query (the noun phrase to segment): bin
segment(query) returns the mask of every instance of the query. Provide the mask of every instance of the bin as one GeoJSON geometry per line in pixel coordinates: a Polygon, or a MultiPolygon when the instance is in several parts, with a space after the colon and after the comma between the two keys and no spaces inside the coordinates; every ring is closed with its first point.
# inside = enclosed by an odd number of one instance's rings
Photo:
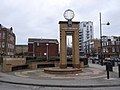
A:
{"type": "Polygon", "coordinates": [[[107,62],[106,67],[106,72],[108,70],[109,71],[113,71],[113,67],[111,62],[107,62]]]}
{"type": "Polygon", "coordinates": [[[92,63],[95,64],[95,60],[92,60],[92,63]]]}
{"type": "Polygon", "coordinates": [[[111,62],[112,66],[115,66],[115,61],[112,60],[111,62]]]}

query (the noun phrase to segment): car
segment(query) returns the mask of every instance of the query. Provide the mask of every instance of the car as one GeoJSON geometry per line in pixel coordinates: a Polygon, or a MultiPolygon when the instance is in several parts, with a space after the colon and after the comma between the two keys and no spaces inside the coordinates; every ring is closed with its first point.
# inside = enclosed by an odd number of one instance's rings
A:
{"type": "Polygon", "coordinates": [[[91,57],[93,56],[90,57],[87,59],[92,61],[92,63],[95,63],[95,57],[91,57]]]}
{"type": "Polygon", "coordinates": [[[89,57],[89,60],[95,60],[95,58],[93,57],[89,57]]]}
{"type": "Polygon", "coordinates": [[[111,60],[111,58],[106,58],[103,60],[107,61],[111,60]]]}

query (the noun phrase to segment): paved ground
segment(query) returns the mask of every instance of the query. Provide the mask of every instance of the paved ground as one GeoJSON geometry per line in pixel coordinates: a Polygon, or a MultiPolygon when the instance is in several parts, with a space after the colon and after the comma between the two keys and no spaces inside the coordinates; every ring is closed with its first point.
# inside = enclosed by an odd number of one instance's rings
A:
{"type": "Polygon", "coordinates": [[[80,79],[78,80],[85,79],[90,79],[95,78],[106,77],[106,73],[105,70],[97,69],[94,68],[94,67],[91,67],[87,68],[83,68],[81,72],[76,74],[49,74],[44,72],[44,69],[30,70],[18,71],[10,73],[8,74],[12,74],[19,77],[28,78],[36,79],[45,80],[76,80],[80,79]]]}
{"type": "MultiPolygon", "coordinates": [[[[119,90],[120,88],[120,78],[118,78],[118,70],[115,66],[113,72],[110,72],[110,79],[106,79],[106,75],[105,66],[101,66],[96,64],[89,64],[89,68],[87,68],[83,69],[83,73],[74,74],[64,75],[47,74],[42,71],[42,69],[38,70],[30,71],[31,70],[26,70],[9,73],[4,73],[0,72],[0,80],[3,84],[4,81],[5,83],[21,85],[25,85],[29,87],[33,87],[40,88],[44,87],[44,89],[29,89],[32,90],[49,90],[45,88],[48,88],[52,90],[80,90],[80,89],[77,88],[81,88],[81,90],[87,90],[91,90],[90,88],[92,88],[92,90],[94,90],[98,89],[99,90],[119,90]],[[108,87],[110,89],[103,89],[105,87],[106,88],[108,87]],[[103,88],[101,89],[99,88],[103,88]]],[[[6,85],[10,86],[8,84],[6,85]]],[[[6,88],[5,90],[7,90],[6,88]]]]}

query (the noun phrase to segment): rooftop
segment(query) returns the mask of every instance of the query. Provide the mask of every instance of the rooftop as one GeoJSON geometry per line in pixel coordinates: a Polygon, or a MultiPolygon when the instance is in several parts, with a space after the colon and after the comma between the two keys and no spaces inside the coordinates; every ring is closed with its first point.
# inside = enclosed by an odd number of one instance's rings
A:
{"type": "Polygon", "coordinates": [[[28,38],[28,43],[38,42],[43,43],[56,43],[57,45],[58,41],[57,39],[45,39],[33,38],[28,38]]]}

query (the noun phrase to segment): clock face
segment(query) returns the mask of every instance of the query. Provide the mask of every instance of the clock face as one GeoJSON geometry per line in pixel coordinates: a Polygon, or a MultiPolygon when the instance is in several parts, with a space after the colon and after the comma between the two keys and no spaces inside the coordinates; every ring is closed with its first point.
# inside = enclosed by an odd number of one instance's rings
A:
{"type": "Polygon", "coordinates": [[[69,9],[65,11],[64,14],[64,18],[67,20],[72,20],[74,17],[74,12],[70,9],[69,9]]]}

